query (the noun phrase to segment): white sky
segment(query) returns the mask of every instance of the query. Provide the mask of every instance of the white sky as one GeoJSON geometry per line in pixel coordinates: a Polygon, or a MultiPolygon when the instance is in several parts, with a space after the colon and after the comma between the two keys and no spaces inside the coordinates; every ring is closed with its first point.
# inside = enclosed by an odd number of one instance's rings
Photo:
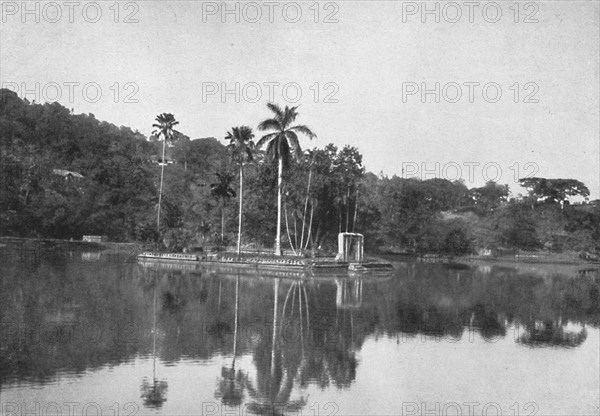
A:
{"type": "Polygon", "coordinates": [[[415,172],[423,178],[423,167],[451,180],[460,175],[469,187],[481,186],[487,177],[508,184],[516,194],[515,174],[580,179],[590,188],[593,200],[600,196],[599,1],[520,1],[516,17],[514,1],[474,2],[471,24],[467,2],[426,1],[428,8],[440,7],[440,23],[435,22],[435,15],[421,15],[423,2],[378,1],[298,2],[245,3],[227,2],[229,9],[240,8],[239,24],[234,14],[221,16],[222,2],[177,1],[97,2],[25,2],[32,13],[24,14],[22,2],[1,1],[0,82],[39,102],[52,99],[60,92],[59,102],[77,113],[92,113],[100,119],[149,133],[156,114],[171,111],[180,122],[180,131],[193,138],[213,136],[221,139],[230,127],[245,124],[254,127],[268,115],[269,82],[273,84],[275,103],[300,105],[298,122],[309,125],[319,138],[309,145],[323,147],[330,142],[358,146],[369,171],[391,175],[415,172]],[[423,104],[420,93],[402,98],[403,83],[424,83],[432,90],[437,81],[444,92],[437,104],[432,93],[423,104]],[[496,96],[493,87],[483,98],[482,85],[495,82],[503,92],[498,102],[487,102],[496,96]],[[240,93],[206,95],[212,87],[234,89],[239,82],[240,93]],[[103,96],[93,103],[96,90],[92,85],[84,95],[83,85],[95,82],[103,96]],[[456,103],[446,102],[457,94],[452,82],[460,85],[463,95],[456,103]],[[479,83],[470,102],[467,82],[479,83]],[[294,104],[295,85],[300,87],[302,97],[294,104]],[[519,83],[519,102],[515,103],[514,83],[519,83]],[[538,86],[532,103],[522,102],[538,86]],[[68,83],[77,83],[71,100],[68,83]],[[24,94],[23,85],[34,92],[38,82],[40,91],[24,94]],[[458,22],[452,23],[458,9],[463,13],[458,22]],[[297,9],[303,13],[298,22],[293,23],[297,9]],[[283,94],[282,85],[296,82],[283,94]],[[538,22],[524,23],[528,14],[538,22]],[[315,104],[315,82],[320,93],[315,104]],[[124,102],[129,93],[136,102],[124,102]],[[116,82],[121,92],[115,101],[116,82]],[[497,9],[503,14],[493,23],[497,9]],[[128,15],[138,23],[123,21],[128,15]],[[263,97],[252,103],[258,91],[263,97]],[[258,7],[263,15],[255,20],[258,7]],[[93,23],[98,10],[103,14],[93,23]],[[115,9],[120,13],[115,24],[115,9]],[[488,163],[487,176],[482,167],[488,163]]]}

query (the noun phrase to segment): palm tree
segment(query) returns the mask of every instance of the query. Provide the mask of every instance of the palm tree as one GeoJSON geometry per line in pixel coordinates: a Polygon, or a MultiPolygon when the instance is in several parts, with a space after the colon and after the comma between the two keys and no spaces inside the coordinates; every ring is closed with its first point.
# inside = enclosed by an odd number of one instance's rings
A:
{"type": "Polygon", "coordinates": [[[225,207],[227,200],[232,197],[235,197],[235,192],[231,186],[232,181],[234,176],[230,173],[226,172],[216,173],[218,182],[211,184],[211,193],[215,198],[220,199],[221,203],[221,244],[223,244],[224,240],[225,207]]]}
{"type": "Polygon", "coordinates": [[[236,163],[239,167],[239,210],[238,231],[237,252],[239,257],[241,249],[242,217],[243,193],[243,167],[245,163],[253,162],[254,156],[254,151],[255,145],[253,141],[254,135],[251,128],[247,126],[242,126],[240,127],[233,127],[231,132],[228,132],[225,139],[231,141],[227,147],[227,148],[230,153],[232,162],[236,163]]]}
{"type": "Polygon", "coordinates": [[[266,119],[259,124],[258,129],[262,131],[274,131],[271,133],[267,134],[260,139],[257,145],[260,148],[266,144],[266,154],[273,160],[278,159],[278,205],[277,232],[275,242],[275,255],[281,255],[281,210],[282,178],[284,165],[286,168],[292,155],[298,160],[302,153],[297,133],[305,134],[309,139],[316,138],[316,136],[307,126],[301,125],[290,126],[295,120],[298,115],[296,111],[297,107],[287,107],[283,110],[277,105],[269,102],[267,106],[274,114],[273,118],[266,119]]]}
{"type": "Polygon", "coordinates": [[[153,124],[154,129],[153,134],[160,138],[161,134],[163,138],[163,144],[161,164],[161,172],[158,207],[157,218],[157,231],[160,237],[160,216],[163,184],[165,160],[165,150],[167,141],[173,141],[175,133],[179,133],[173,128],[179,123],[171,113],[163,113],[158,115],[155,119],[157,123],[153,124]]]}

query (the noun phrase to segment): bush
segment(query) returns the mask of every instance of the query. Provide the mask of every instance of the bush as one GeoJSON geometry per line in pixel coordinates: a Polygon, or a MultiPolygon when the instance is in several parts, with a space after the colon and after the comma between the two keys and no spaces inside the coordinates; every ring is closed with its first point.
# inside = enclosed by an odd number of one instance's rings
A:
{"type": "Polygon", "coordinates": [[[456,227],[449,230],[445,237],[443,241],[443,252],[450,255],[455,256],[463,255],[471,253],[471,241],[468,237],[464,229],[456,227]]]}

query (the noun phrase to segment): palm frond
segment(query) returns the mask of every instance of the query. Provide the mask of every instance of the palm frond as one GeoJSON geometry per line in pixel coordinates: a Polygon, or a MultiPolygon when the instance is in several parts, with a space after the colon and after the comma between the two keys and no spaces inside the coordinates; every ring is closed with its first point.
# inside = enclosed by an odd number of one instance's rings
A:
{"type": "Polygon", "coordinates": [[[258,125],[258,130],[262,131],[271,130],[281,131],[283,128],[281,124],[278,120],[274,119],[267,119],[263,121],[258,125]]]}
{"type": "Polygon", "coordinates": [[[284,113],[279,105],[278,105],[274,103],[267,103],[267,107],[275,114],[277,120],[281,122],[284,118],[284,113]]]}
{"type": "Polygon", "coordinates": [[[274,132],[276,133],[271,133],[264,136],[258,141],[256,145],[259,149],[261,148],[267,143],[273,140],[280,133],[278,132],[274,132]]]}
{"type": "Polygon", "coordinates": [[[289,130],[285,132],[285,133],[289,146],[293,153],[294,159],[297,161],[301,160],[302,152],[298,139],[298,137],[295,132],[289,130]]]}
{"type": "Polygon", "coordinates": [[[268,142],[268,143],[266,151],[266,155],[267,159],[273,160],[277,159],[278,155],[278,152],[276,146],[276,140],[272,140],[268,142]]]}
{"type": "Polygon", "coordinates": [[[297,125],[292,127],[288,130],[296,131],[305,135],[310,139],[317,138],[316,134],[311,131],[307,126],[303,125],[297,125]]]}
{"type": "Polygon", "coordinates": [[[284,128],[287,128],[290,124],[294,122],[298,115],[297,111],[295,110],[299,107],[296,106],[291,108],[286,106],[284,112],[284,116],[283,121],[282,123],[284,128]]]}
{"type": "Polygon", "coordinates": [[[288,141],[285,137],[283,137],[278,141],[277,145],[278,144],[277,148],[278,152],[277,157],[282,159],[283,161],[283,168],[287,170],[289,166],[290,158],[290,151],[291,147],[288,141]]]}
{"type": "Polygon", "coordinates": [[[254,160],[253,159],[253,154],[255,146],[253,141],[254,135],[251,128],[248,126],[242,126],[238,127],[233,127],[231,131],[227,133],[225,140],[229,140],[230,142],[227,147],[227,149],[230,154],[231,161],[240,164],[254,160]]]}

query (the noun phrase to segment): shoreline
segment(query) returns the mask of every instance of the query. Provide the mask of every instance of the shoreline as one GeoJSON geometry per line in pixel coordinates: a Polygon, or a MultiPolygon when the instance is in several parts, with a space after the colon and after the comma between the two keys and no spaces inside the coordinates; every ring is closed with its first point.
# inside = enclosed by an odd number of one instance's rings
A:
{"type": "Polygon", "coordinates": [[[402,253],[379,253],[374,255],[380,258],[393,261],[411,261],[429,263],[460,263],[469,264],[475,262],[494,264],[549,264],[572,265],[600,265],[600,260],[590,260],[582,259],[577,252],[552,253],[542,252],[523,252],[522,254],[514,255],[492,256],[466,255],[453,257],[453,256],[433,254],[418,255],[402,253]]]}
{"type": "MultiPolygon", "coordinates": [[[[571,269],[575,267],[581,269],[584,265],[586,270],[600,269],[600,261],[582,259],[577,252],[552,253],[542,252],[526,252],[516,255],[492,256],[477,256],[471,255],[452,257],[443,255],[427,254],[423,256],[401,253],[372,253],[366,252],[365,257],[382,261],[399,262],[412,262],[456,264],[483,266],[492,266],[522,268],[557,266],[562,269],[567,268],[571,269]]],[[[135,242],[90,242],[79,240],[68,240],[62,239],[0,236],[0,248],[5,247],[9,244],[26,244],[39,243],[43,246],[50,248],[65,246],[83,247],[99,251],[112,251],[127,247],[129,253],[134,254],[131,250],[143,252],[143,243],[135,242]]]]}

